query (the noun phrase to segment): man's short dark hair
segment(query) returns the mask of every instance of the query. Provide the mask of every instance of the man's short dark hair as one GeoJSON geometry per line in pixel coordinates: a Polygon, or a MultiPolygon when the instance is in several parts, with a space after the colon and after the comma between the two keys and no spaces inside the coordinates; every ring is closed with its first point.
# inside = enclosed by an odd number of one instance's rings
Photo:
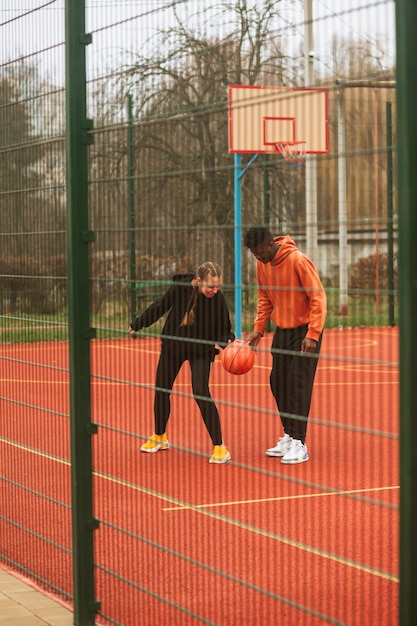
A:
{"type": "Polygon", "coordinates": [[[274,240],[274,238],[268,228],[259,226],[255,226],[257,227],[252,227],[247,230],[244,237],[244,246],[251,250],[255,248],[259,245],[264,243],[268,243],[274,240]]]}

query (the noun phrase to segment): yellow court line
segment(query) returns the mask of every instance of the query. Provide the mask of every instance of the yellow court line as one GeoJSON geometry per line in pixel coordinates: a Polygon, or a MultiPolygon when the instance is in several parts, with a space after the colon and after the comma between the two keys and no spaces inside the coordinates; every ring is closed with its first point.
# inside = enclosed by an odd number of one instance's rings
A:
{"type": "Polygon", "coordinates": [[[47,380],[43,379],[44,380],[33,379],[21,378],[17,379],[7,378],[0,378],[1,383],[27,384],[29,383],[36,384],[63,384],[68,385],[68,381],[47,380]]]}
{"type": "MultiPolygon", "coordinates": [[[[291,500],[312,498],[319,497],[337,496],[363,493],[387,491],[399,489],[399,485],[385,487],[367,488],[353,490],[349,490],[325,492],[306,494],[268,498],[254,499],[249,500],[233,501],[214,503],[195,505],[191,508],[208,508],[249,504],[253,504],[269,502],[287,501],[291,500]]],[[[183,507],[174,507],[164,508],[165,511],[184,510],[189,509],[188,505],[183,507]]]]}
{"type": "Polygon", "coordinates": [[[392,366],[369,366],[369,364],[363,365],[357,364],[359,365],[338,365],[320,366],[320,370],[334,371],[341,372],[346,372],[371,373],[392,374],[399,374],[399,367],[396,363],[392,366]]]}
{"type": "MultiPolygon", "coordinates": [[[[393,385],[398,386],[399,382],[398,380],[386,381],[388,380],[382,380],[380,381],[367,382],[365,381],[331,381],[333,382],[328,381],[322,382],[318,381],[314,383],[314,386],[321,386],[325,387],[329,386],[347,386],[351,387],[356,386],[384,385],[393,385]]],[[[209,387],[224,387],[229,386],[246,388],[253,387],[270,387],[269,382],[249,383],[236,381],[232,381],[227,383],[217,382],[211,382],[209,387]]],[[[188,383],[176,383],[176,386],[186,386],[188,383]]]]}
{"type": "MultiPolygon", "coordinates": [[[[378,570],[369,566],[357,563],[349,559],[336,555],[327,552],[302,543],[253,526],[244,522],[226,517],[195,505],[184,505],[184,503],[172,497],[157,493],[150,489],[133,484],[127,481],[112,477],[100,472],[94,471],[93,475],[104,480],[126,487],[133,490],[176,505],[182,508],[195,511],[201,515],[211,518],[252,533],[278,542],[288,546],[296,548],[309,554],[314,555],[380,578],[393,582],[399,583],[399,577],[378,570]]],[[[34,454],[60,463],[69,466],[70,462],[58,459],[46,453],[35,451],[26,446],[12,442],[0,437],[0,441],[34,454]]]]}
{"type": "Polygon", "coordinates": [[[138,352],[143,352],[149,354],[155,354],[159,355],[161,351],[159,348],[158,350],[152,349],[148,349],[144,346],[143,346],[139,349],[135,345],[134,341],[132,346],[127,346],[109,345],[105,346],[106,349],[111,348],[109,349],[125,351],[129,352],[133,351],[137,353],[138,352]]]}
{"type": "Polygon", "coordinates": [[[348,381],[337,381],[329,382],[331,381],[323,382],[315,382],[313,386],[325,386],[323,387],[332,386],[347,386],[351,387],[356,386],[362,386],[389,385],[393,385],[398,386],[399,382],[398,380],[394,380],[390,381],[380,380],[382,381],[352,381],[354,382],[348,381]]]}
{"type": "MultiPolygon", "coordinates": [[[[347,386],[351,387],[356,386],[398,385],[398,380],[389,381],[383,380],[379,381],[368,382],[364,381],[335,381],[315,382],[315,386],[321,386],[325,387],[336,386],[347,386]]],[[[133,384],[139,384],[151,388],[154,386],[154,380],[149,382],[137,381],[116,381],[108,380],[104,381],[100,380],[95,380],[95,376],[93,373],[91,382],[93,386],[119,386],[124,387],[133,384]]],[[[35,384],[50,385],[69,385],[69,380],[58,381],[54,380],[20,379],[0,378],[1,383],[35,384]]],[[[211,382],[209,387],[240,387],[249,388],[254,387],[258,388],[263,387],[269,388],[269,382],[250,383],[237,381],[233,381],[227,382],[211,382]]],[[[174,390],[183,387],[190,387],[190,381],[176,382],[174,386],[174,390]]]]}
{"type": "MultiPolygon", "coordinates": [[[[181,505],[181,508],[195,511],[202,515],[222,522],[257,535],[265,537],[291,547],[294,547],[310,554],[321,557],[383,579],[393,582],[399,583],[399,577],[377,570],[369,566],[357,563],[349,559],[335,555],[302,543],[253,526],[249,524],[208,511],[207,508],[201,508],[197,505],[181,505]]],[[[130,487],[137,491],[165,501],[179,502],[173,498],[156,493],[149,489],[129,484],[123,481],[101,474],[95,474],[105,479],[115,483],[130,487]]],[[[397,487],[388,487],[388,489],[394,489],[397,487]]]]}
{"type": "MultiPolygon", "coordinates": [[[[37,384],[52,385],[69,385],[69,380],[58,381],[56,380],[50,380],[42,379],[44,380],[32,379],[18,379],[4,378],[0,378],[0,382],[5,383],[37,384]]],[[[117,385],[124,386],[131,383],[131,381],[122,382],[116,381],[100,381],[94,380],[94,374],[93,377],[92,384],[96,386],[101,385],[117,385]]],[[[154,382],[150,383],[145,383],[153,386],[154,382]]]]}
{"type": "Polygon", "coordinates": [[[349,344],[341,345],[336,344],[329,346],[327,340],[325,345],[326,351],[333,348],[338,350],[345,349],[350,350],[354,349],[358,349],[366,347],[377,346],[379,341],[375,340],[369,340],[371,339],[365,341],[361,338],[353,338],[349,340],[349,344]]]}
{"type": "MultiPolygon", "coordinates": [[[[362,338],[357,338],[353,337],[348,344],[341,346],[337,344],[331,345],[330,348],[341,350],[341,348],[349,350],[367,347],[378,346],[378,340],[373,340],[369,339],[365,340],[362,338]]],[[[107,344],[104,345],[105,348],[117,349],[125,351],[138,350],[133,339],[133,345],[129,345],[107,344]]],[[[269,353],[271,346],[266,344],[258,347],[259,351],[269,353]]],[[[141,345],[141,348],[145,348],[145,350],[140,350],[159,354],[161,350],[146,349],[146,346],[141,345]]],[[[142,338],[142,342],[146,339],[157,340],[161,338],[157,336],[154,338],[142,338]]],[[[326,349],[329,348],[326,341],[326,349]]],[[[100,346],[104,344],[94,344],[100,346]]]]}
{"type": "Polygon", "coordinates": [[[35,450],[26,445],[17,443],[6,439],[6,438],[0,436],[0,442],[6,444],[10,446],[30,453],[36,456],[57,462],[58,463],[66,466],[70,466],[71,464],[70,462],[63,459],[60,459],[48,453],[40,452],[42,451],[35,450]]]}
{"type": "MultiPolygon", "coordinates": [[[[52,384],[57,385],[69,385],[71,381],[67,380],[62,380],[62,381],[42,379],[43,380],[35,379],[22,379],[0,378],[0,383],[17,383],[26,384],[30,383],[35,384],[43,384],[48,385],[52,384]]],[[[128,381],[96,380],[94,374],[92,374],[91,379],[91,384],[95,386],[103,386],[107,385],[120,386],[124,386],[132,384],[137,384],[138,381],[128,381]]],[[[150,382],[140,382],[141,385],[145,385],[150,387],[154,386],[154,379],[150,382]]]]}

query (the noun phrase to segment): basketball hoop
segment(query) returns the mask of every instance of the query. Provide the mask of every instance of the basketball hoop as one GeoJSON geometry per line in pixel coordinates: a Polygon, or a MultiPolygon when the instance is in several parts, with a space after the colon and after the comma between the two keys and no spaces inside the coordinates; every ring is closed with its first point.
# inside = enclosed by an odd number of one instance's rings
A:
{"type": "Polygon", "coordinates": [[[279,142],[275,144],[275,148],[276,152],[281,154],[290,166],[297,166],[299,167],[304,165],[306,156],[306,141],[287,141],[285,142],[279,142]]]}

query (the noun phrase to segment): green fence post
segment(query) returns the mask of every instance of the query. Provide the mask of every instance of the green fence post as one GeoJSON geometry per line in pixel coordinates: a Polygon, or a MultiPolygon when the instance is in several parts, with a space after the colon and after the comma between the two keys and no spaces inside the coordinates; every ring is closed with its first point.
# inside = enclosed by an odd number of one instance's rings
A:
{"type": "Polygon", "coordinates": [[[78,626],[89,626],[95,623],[94,613],[101,607],[95,600],[94,574],[93,531],[97,526],[92,514],[92,456],[91,435],[96,431],[91,421],[90,390],[90,338],[94,335],[90,326],[89,244],[94,238],[89,230],[88,207],[88,146],[92,141],[92,121],[86,118],[86,87],[85,46],[91,42],[91,37],[85,33],[85,0],[66,0],[65,7],[66,51],[66,152],[67,208],[69,352],[70,387],[72,513],[74,612],[74,623],[78,626]]]}
{"type": "Polygon", "coordinates": [[[392,107],[391,102],[386,102],[387,146],[387,231],[387,248],[388,270],[388,309],[389,325],[394,327],[395,323],[394,288],[395,290],[394,277],[394,245],[393,210],[393,165],[392,126],[392,107]]]}
{"type": "Polygon", "coordinates": [[[128,98],[128,148],[127,152],[128,158],[128,187],[129,209],[130,233],[130,282],[131,304],[131,318],[134,322],[136,315],[136,287],[135,283],[136,279],[136,243],[135,220],[135,207],[134,184],[134,153],[133,130],[132,97],[129,93],[128,98]]]}
{"type": "Polygon", "coordinates": [[[399,219],[399,287],[400,351],[400,554],[400,626],[406,626],[415,623],[417,612],[417,537],[416,530],[417,508],[417,386],[414,381],[417,359],[417,327],[415,321],[415,313],[417,309],[417,283],[416,279],[417,257],[417,160],[416,156],[417,136],[417,40],[415,35],[417,27],[417,4],[415,0],[396,0],[397,82],[398,209],[399,219]]]}

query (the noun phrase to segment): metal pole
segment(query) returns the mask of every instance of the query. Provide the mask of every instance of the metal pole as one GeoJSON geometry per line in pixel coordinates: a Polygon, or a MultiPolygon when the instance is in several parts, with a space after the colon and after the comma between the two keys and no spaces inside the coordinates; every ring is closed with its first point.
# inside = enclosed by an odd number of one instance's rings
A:
{"type": "Polygon", "coordinates": [[[373,103],[374,115],[373,133],[374,135],[373,139],[374,149],[373,154],[374,176],[374,197],[375,219],[375,256],[376,260],[375,267],[375,297],[376,313],[378,314],[380,309],[379,284],[379,190],[378,169],[379,171],[378,163],[379,159],[378,148],[378,102],[377,97],[378,91],[375,87],[373,91],[374,95],[373,103]]]}
{"type": "Polygon", "coordinates": [[[135,219],[135,203],[134,180],[134,153],[133,130],[132,97],[129,93],[127,102],[128,110],[127,150],[128,162],[128,192],[130,232],[130,273],[131,317],[133,322],[136,317],[136,242],[135,219]]]}
{"type": "Polygon", "coordinates": [[[242,337],[242,240],[242,205],[241,182],[245,174],[252,165],[259,157],[259,153],[254,154],[244,168],[241,167],[242,159],[240,153],[234,153],[234,241],[235,259],[234,258],[235,271],[235,333],[238,338],[242,337]]]}
{"type": "Polygon", "coordinates": [[[417,428],[417,386],[415,380],[417,345],[417,327],[415,321],[415,313],[417,309],[417,282],[415,278],[417,263],[417,185],[415,148],[417,143],[417,40],[415,35],[417,24],[417,3],[413,0],[397,0],[395,4],[396,12],[397,78],[397,134],[398,156],[399,280],[400,358],[400,565],[400,626],[408,626],[414,623],[417,613],[417,537],[416,530],[417,508],[417,457],[416,450],[417,428]]]}
{"type": "MultiPolygon", "coordinates": [[[[269,172],[269,154],[264,154],[264,224],[268,229],[270,225],[270,197],[271,193],[270,189],[269,172]]],[[[271,323],[270,318],[267,323],[266,330],[269,333],[271,329],[271,323]]],[[[284,230],[280,232],[285,232],[284,230]]]]}
{"type": "Polygon", "coordinates": [[[339,231],[339,314],[346,317],[348,313],[348,257],[347,234],[347,207],[346,196],[347,192],[346,171],[346,131],[345,122],[344,91],[342,86],[337,93],[338,117],[337,115],[338,141],[338,209],[339,231]]]}
{"type": "Polygon", "coordinates": [[[241,163],[242,159],[240,154],[234,153],[234,247],[235,255],[234,259],[235,289],[235,334],[237,338],[242,337],[242,241],[242,226],[241,215],[242,211],[241,188],[241,163]]]}
{"type": "Polygon", "coordinates": [[[99,524],[93,519],[92,502],[92,446],[91,435],[97,431],[91,422],[90,363],[90,340],[94,335],[90,320],[89,246],[94,237],[89,229],[88,208],[88,145],[94,141],[90,132],[93,122],[86,117],[86,86],[85,47],[93,40],[85,31],[85,0],[66,0],[65,9],[66,52],[66,152],[68,277],[69,356],[70,386],[71,479],[72,491],[73,586],[74,596],[74,623],[78,626],[89,626],[95,623],[94,613],[100,609],[100,603],[95,600],[93,532],[99,524]]]}
{"type": "MultiPolygon", "coordinates": [[[[317,241],[318,237],[317,230],[317,164],[315,158],[307,154],[305,165],[305,184],[306,190],[305,194],[306,210],[306,253],[313,261],[317,262],[317,241]]],[[[304,0],[304,48],[305,70],[305,87],[314,86],[314,53],[313,30],[313,21],[312,0],[304,0]]],[[[314,124],[314,120],[310,120],[310,124],[314,124]]],[[[307,110],[304,114],[308,115],[307,110]]]]}
{"type": "Polygon", "coordinates": [[[269,228],[270,216],[270,193],[269,170],[269,155],[264,153],[264,225],[269,228]]]}
{"type": "Polygon", "coordinates": [[[393,164],[392,141],[392,107],[391,102],[386,102],[387,150],[387,240],[388,248],[387,252],[388,262],[388,309],[389,325],[394,326],[395,322],[394,297],[394,257],[393,210],[393,164]]]}

